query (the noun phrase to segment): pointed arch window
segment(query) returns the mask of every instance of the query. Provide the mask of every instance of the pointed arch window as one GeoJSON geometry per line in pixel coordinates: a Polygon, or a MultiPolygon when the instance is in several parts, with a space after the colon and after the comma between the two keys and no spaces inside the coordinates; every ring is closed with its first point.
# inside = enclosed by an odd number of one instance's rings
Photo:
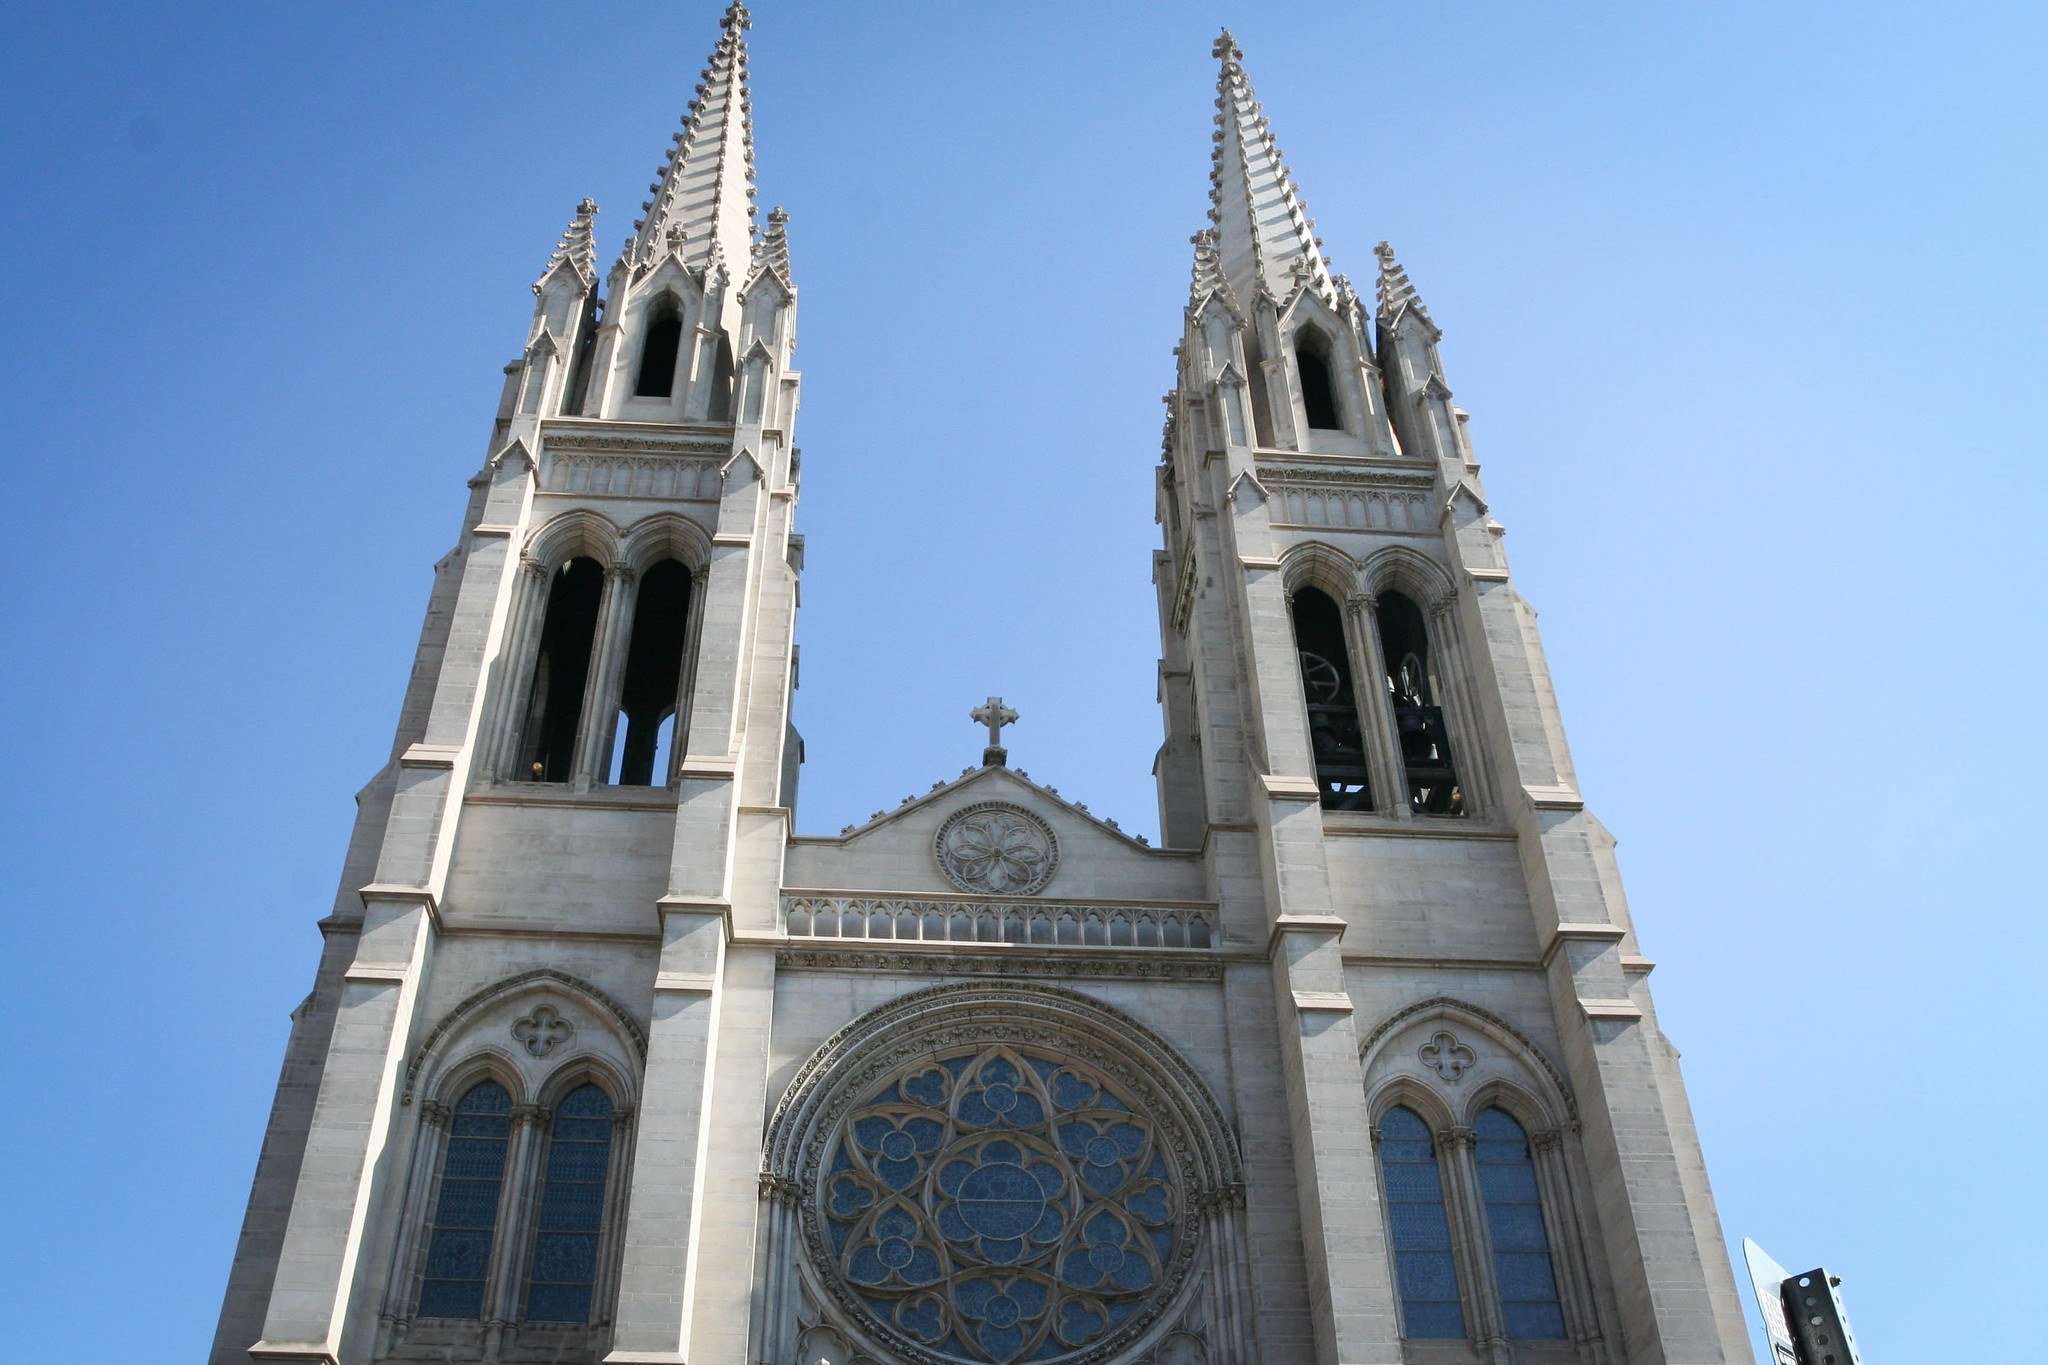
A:
{"type": "Polygon", "coordinates": [[[635,602],[633,623],[621,686],[611,778],[618,785],[666,785],[673,762],[682,668],[690,609],[691,575],[682,563],[669,558],[654,565],[642,575],[635,602]]]}
{"type": "Polygon", "coordinates": [[[1481,1112],[1474,1121],[1475,1161],[1507,1337],[1518,1339],[1553,1339],[1565,1337],[1566,1332],[1529,1142],[1521,1123],[1504,1111],[1494,1106],[1481,1112]]]}
{"type": "Polygon", "coordinates": [[[595,1083],[585,1083],[569,1093],[555,1109],[539,1200],[524,1318],[532,1322],[589,1323],[598,1270],[615,1124],[614,1104],[607,1093],[595,1083]]]}
{"type": "Polygon", "coordinates": [[[1437,704],[1432,676],[1428,633],[1421,611],[1409,596],[1389,590],[1378,597],[1375,619],[1387,675],[1384,681],[1399,746],[1410,808],[1419,815],[1459,815],[1464,813],[1464,797],[1458,781],[1442,707],[1437,704]]]}
{"type": "Polygon", "coordinates": [[[1343,428],[1327,341],[1316,328],[1306,326],[1296,334],[1294,348],[1305,418],[1310,429],[1339,431],[1343,428]]]}
{"type": "Polygon", "coordinates": [[[1445,1205],[1444,1190],[1433,1137],[1424,1121],[1410,1109],[1398,1106],[1384,1113],[1378,1126],[1378,1155],[1401,1311],[1402,1336],[1414,1338],[1463,1338],[1466,1327],[1445,1205]]]}
{"type": "Polygon", "coordinates": [[[1344,620],[1336,603],[1320,589],[1305,587],[1294,592],[1291,609],[1307,712],[1310,742],[1324,809],[1367,810],[1372,806],[1368,765],[1344,620]]]}
{"type": "Polygon", "coordinates": [[[457,1103],[449,1119],[449,1134],[443,1155],[418,1310],[420,1317],[474,1319],[482,1316],[511,1130],[511,1096],[504,1086],[493,1079],[473,1085],[457,1103]]]}
{"type": "Polygon", "coordinates": [[[646,312],[641,354],[634,392],[637,397],[668,398],[672,396],[682,334],[681,309],[672,295],[664,294],[650,305],[646,312]]]}
{"type": "Polygon", "coordinates": [[[535,657],[516,779],[562,783],[571,779],[584,696],[588,685],[605,575],[596,560],[581,555],[560,566],[550,581],[538,648],[535,657]]]}

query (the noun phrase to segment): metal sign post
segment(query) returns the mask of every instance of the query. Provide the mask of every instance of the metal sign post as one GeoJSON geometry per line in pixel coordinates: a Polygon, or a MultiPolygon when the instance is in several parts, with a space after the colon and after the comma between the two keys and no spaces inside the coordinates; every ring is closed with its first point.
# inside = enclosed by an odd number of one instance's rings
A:
{"type": "Polygon", "coordinates": [[[1861,1357],[1837,1289],[1840,1281],[1820,1267],[1798,1275],[1790,1274],[1751,1239],[1743,1240],[1744,1256],[1773,1353],[1772,1365],[1861,1365],[1861,1357]]]}

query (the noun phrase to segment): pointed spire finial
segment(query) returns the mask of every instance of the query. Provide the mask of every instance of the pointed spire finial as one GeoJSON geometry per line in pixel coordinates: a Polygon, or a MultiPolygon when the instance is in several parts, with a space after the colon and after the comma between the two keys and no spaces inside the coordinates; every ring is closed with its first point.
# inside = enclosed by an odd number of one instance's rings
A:
{"type": "Polygon", "coordinates": [[[1380,265],[1377,300],[1377,320],[1383,326],[1391,327],[1406,313],[1413,313],[1435,329],[1435,325],[1403,267],[1399,264],[1389,243],[1382,240],[1374,249],[1380,265]]]}
{"type": "Polygon", "coordinates": [[[736,0],[723,13],[720,36],[705,67],[668,156],[621,259],[644,269],[673,254],[692,270],[705,271],[715,260],[742,260],[754,229],[753,149],[745,32],[752,24],[745,4],[736,0]]]}
{"type": "Polygon", "coordinates": [[[585,288],[596,281],[596,253],[594,235],[594,217],[599,210],[593,199],[586,197],[579,202],[574,216],[557,243],[540,278],[532,288],[538,294],[548,278],[565,265],[574,270],[585,288]]]}
{"type": "Polygon", "coordinates": [[[1323,259],[1314,228],[1262,108],[1242,66],[1242,51],[1226,29],[1213,48],[1221,66],[1218,77],[1210,213],[1225,274],[1238,298],[1248,305],[1262,290],[1282,305],[1299,290],[1309,290],[1334,306],[1337,302],[1327,262],[1323,259]]]}

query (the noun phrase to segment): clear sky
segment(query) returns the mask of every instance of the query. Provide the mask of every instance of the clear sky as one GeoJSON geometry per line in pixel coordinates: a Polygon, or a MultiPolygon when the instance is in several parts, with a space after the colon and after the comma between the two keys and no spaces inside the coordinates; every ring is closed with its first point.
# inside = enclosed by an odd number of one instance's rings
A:
{"type": "MultiPolygon", "coordinates": [[[[762,0],[751,39],[762,204],[790,209],[804,379],[803,830],[835,831],[978,760],[971,705],[998,691],[1020,710],[1012,761],[1130,827],[1155,832],[1151,477],[1208,170],[1215,28],[1231,24],[1338,270],[1369,280],[1374,242],[1391,238],[1435,317],[1522,589],[1538,607],[1585,793],[1615,833],[1666,1029],[1679,1044],[1727,1233],[1838,1272],[1872,1363],[2038,1361],[2044,1199],[2041,586],[2048,23],[2038,5],[1898,5],[896,4],[762,0]]],[[[606,260],[628,228],[716,31],[712,0],[630,4],[10,5],[0,12],[0,421],[9,541],[0,699],[15,775],[0,791],[5,876],[0,1338],[19,1361],[192,1361],[209,1339],[291,1011],[308,987],[357,789],[385,755],[435,559],[449,549],[539,270],[578,198],[596,197],[606,260]]]]}

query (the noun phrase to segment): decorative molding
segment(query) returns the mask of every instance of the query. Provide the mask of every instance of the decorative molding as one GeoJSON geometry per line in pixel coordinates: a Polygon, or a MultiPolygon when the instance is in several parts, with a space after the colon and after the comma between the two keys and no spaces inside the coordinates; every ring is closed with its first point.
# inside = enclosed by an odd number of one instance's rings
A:
{"type": "Polygon", "coordinates": [[[1419,1017],[1437,1010],[1460,1014],[1488,1029],[1495,1030],[1513,1043],[1523,1056],[1539,1067],[1560,1096],[1572,1123],[1578,1123],[1576,1099],[1560,1070],[1526,1034],[1498,1014],[1448,996],[1435,996],[1398,1010],[1379,1024],[1360,1045],[1359,1054],[1362,1063],[1370,1058],[1377,1045],[1396,1030],[1419,1017]]]}
{"type": "Polygon", "coordinates": [[[961,901],[898,897],[787,895],[781,899],[785,933],[794,938],[964,944],[1017,945],[1066,949],[1108,948],[1209,950],[1216,945],[1213,906],[1022,900],[961,901]]]}
{"type": "Polygon", "coordinates": [[[1181,1203],[1172,1220],[1177,1235],[1148,1311],[1137,1312],[1086,1347],[1060,1356],[1067,1365],[1092,1365],[1123,1357],[1198,1273],[1218,1210],[1231,1207],[1243,1180],[1235,1135],[1204,1083],[1171,1045],[1131,1016],[1077,992],[1035,982],[952,983],[913,992],[881,1006],[841,1029],[804,1063],[777,1105],[765,1143],[763,1192],[779,1192],[783,1181],[797,1188],[798,1236],[821,1292],[830,1296],[841,1326],[887,1342],[890,1356],[913,1365],[954,1365],[960,1357],[920,1343],[883,1323],[834,1269],[839,1261],[822,1205],[826,1158],[847,1127],[849,1116],[906,1067],[1028,1043],[1090,1070],[1156,1127],[1158,1149],[1181,1203]]]}
{"type": "Polygon", "coordinates": [[[540,492],[605,497],[717,501],[723,489],[718,460],[694,453],[650,451],[629,440],[617,443],[632,450],[615,453],[560,449],[558,442],[551,441],[540,492]]]}
{"type": "Polygon", "coordinates": [[[838,946],[827,948],[781,948],[776,951],[777,970],[850,971],[864,974],[889,973],[920,976],[1005,977],[1045,977],[1057,980],[1086,979],[1115,979],[1220,982],[1224,975],[1222,962],[1179,956],[1073,954],[1064,952],[973,952],[907,948],[890,951],[838,946]]]}
{"type": "Polygon", "coordinates": [[[1279,468],[1265,470],[1263,476],[1277,502],[1273,521],[1281,525],[1403,532],[1435,532],[1438,526],[1429,476],[1358,470],[1314,470],[1279,468]]]}
{"type": "Polygon", "coordinates": [[[1189,544],[1184,549],[1181,567],[1176,587],[1172,612],[1172,624],[1175,631],[1185,637],[1187,633],[1196,595],[1198,580],[1197,555],[1193,545],[1189,544]]]}
{"type": "Polygon", "coordinates": [[[539,968],[509,977],[475,991],[447,1012],[427,1035],[408,1061],[400,1104],[411,1105],[419,1078],[434,1048],[468,1016],[491,1001],[532,986],[553,986],[579,995],[608,1014],[641,1058],[646,1058],[648,1044],[645,1031],[617,1000],[597,987],[581,979],[552,968],[539,968]]]}
{"type": "Polygon", "coordinates": [[[962,808],[946,818],[934,836],[934,855],[941,872],[962,891],[1000,895],[1033,895],[1049,883],[1057,871],[1060,857],[1057,839],[1050,825],[1030,810],[1007,801],[983,801],[962,808]]]}

